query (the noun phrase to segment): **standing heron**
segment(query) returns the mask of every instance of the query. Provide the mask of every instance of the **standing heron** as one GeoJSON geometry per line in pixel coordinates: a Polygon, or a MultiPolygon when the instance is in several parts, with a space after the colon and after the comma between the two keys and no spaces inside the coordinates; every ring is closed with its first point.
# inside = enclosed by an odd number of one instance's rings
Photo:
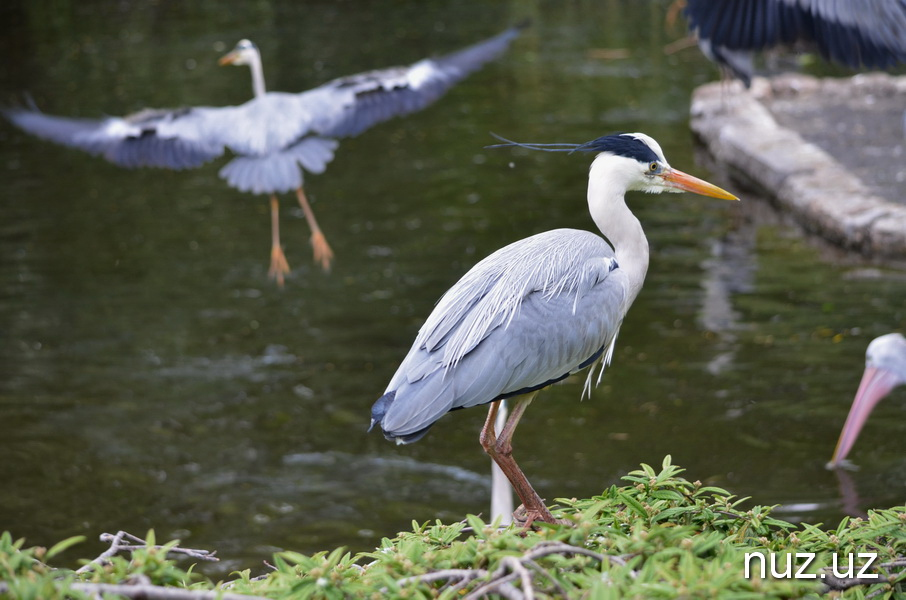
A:
{"type": "Polygon", "coordinates": [[[874,339],[869,345],[866,351],[865,369],[860,384],[836,446],[833,456],[828,466],[835,467],[840,466],[854,445],[862,428],[875,406],[898,385],[906,384],[906,339],[901,333],[890,333],[874,339]]]}
{"type": "Polygon", "coordinates": [[[631,190],[652,193],[688,191],[717,198],[737,199],[722,189],[670,167],[658,143],[644,133],[606,135],[583,144],[508,144],[533,149],[597,153],[590,168],[587,198],[590,214],[606,239],[586,231],[559,228],[509,244],[478,263],[445,293],[417,335],[416,340],[383,394],[372,406],[371,426],[378,425],[387,439],[403,444],[418,441],[438,419],[451,410],[492,403],[480,437],[480,444],[505,474],[522,501],[527,523],[537,520],[554,522],[552,515],[513,459],[511,441],[517,424],[538,391],[586,367],[591,367],[583,390],[590,393],[594,367],[609,365],[620,325],[643,284],[648,265],[649,249],[641,224],[625,204],[624,194],[631,190]],[[499,400],[513,398],[512,410],[499,436],[493,431],[499,400]]]}
{"type": "Polygon", "coordinates": [[[219,171],[220,177],[237,190],[270,195],[272,237],[269,275],[281,286],[290,270],[279,239],[279,206],[276,194],[294,190],[310,227],[314,259],[327,272],[334,254],[320,229],[303,190],[303,171],[321,174],[332,159],[339,138],[355,136],[377,123],[426,108],[462,79],[504,52],[525,25],[520,25],[464,49],[438,58],[421,60],[409,66],[377,70],[332,80],[318,87],[298,94],[266,92],[260,52],[250,40],[241,40],[232,51],[220,59],[220,64],[249,65],[255,98],[239,106],[182,108],[174,110],[148,109],[122,118],[76,119],[46,115],[35,109],[5,109],[2,113],[18,127],[41,138],[87,151],[125,168],[158,167],[180,170],[197,167],[223,154],[227,148],[236,156],[219,171]]]}
{"type": "Polygon", "coordinates": [[[685,12],[690,28],[697,34],[701,48],[708,58],[726,68],[749,88],[753,76],[752,53],[781,45],[791,45],[801,42],[814,46],[825,59],[853,68],[889,68],[906,61],[906,0],[686,0],[685,12]]]}

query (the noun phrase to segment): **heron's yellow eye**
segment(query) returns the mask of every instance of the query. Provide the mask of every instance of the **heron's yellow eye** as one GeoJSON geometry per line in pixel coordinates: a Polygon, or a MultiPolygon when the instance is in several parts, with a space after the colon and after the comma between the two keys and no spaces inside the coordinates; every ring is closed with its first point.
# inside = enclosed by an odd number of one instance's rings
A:
{"type": "Polygon", "coordinates": [[[649,166],[649,171],[653,173],[658,171],[658,163],[656,162],[651,162],[649,166]]]}

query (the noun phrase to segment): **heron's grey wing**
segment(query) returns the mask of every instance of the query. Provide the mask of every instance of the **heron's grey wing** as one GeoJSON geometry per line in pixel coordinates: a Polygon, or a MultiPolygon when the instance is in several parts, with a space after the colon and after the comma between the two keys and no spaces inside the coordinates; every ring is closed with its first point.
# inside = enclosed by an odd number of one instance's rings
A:
{"type": "Polygon", "coordinates": [[[887,68],[906,61],[906,0],[864,0],[860,2],[831,2],[827,0],[797,0],[802,4],[810,7],[814,20],[814,38],[822,55],[829,59],[853,68],[863,65],[870,68],[887,68]]]}
{"type": "Polygon", "coordinates": [[[422,60],[407,67],[399,67],[372,71],[331,81],[301,96],[299,101],[310,105],[315,116],[313,127],[315,133],[329,137],[345,137],[357,135],[371,126],[394,117],[421,110],[436,100],[455,84],[504,52],[525,26],[516,26],[493,37],[456,52],[438,58],[422,60]]]}
{"type": "Polygon", "coordinates": [[[612,342],[626,309],[626,279],[617,266],[610,248],[602,238],[590,233],[571,230],[556,230],[517,242],[482,260],[445,295],[426,323],[383,396],[373,408],[373,419],[380,424],[386,435],[411,442],[419,438],[430,425],[449,410],[482,404],[503,397],[544,387],[593,362],[612,342]]]}
{"type": "Polygon", "coordinates": [[[3,109],[4,116],[21,129],[38,137],[64,145],[81,149],[95,155],[99,155],[120,166],[131,168],[143,166],[183,169],[196,167],[222,154],[225,148],[215,137],[205,134],[205,123],[216,122],[218,109],[192,108],[173,110],[147,110],[125,117],[112,117],[101,119],[78,119],[47,115],[35,109],[3,109]]]}
{"type": "Polygon", "coordinates": [[[692,29],[697,31],[700,38],[710,40],[712,47],[734,50],[760,50],[780,44],[792,44],[799,40],[814,42],[824,58],[855,68],[863,65],[870,68],[886,68],[906,60],[906,0],[865,0],[861,2],[839,2],[835,0],[739,0],[735,2],[714,2],[710,0],[688,0],[686,14],[692,29]]]}

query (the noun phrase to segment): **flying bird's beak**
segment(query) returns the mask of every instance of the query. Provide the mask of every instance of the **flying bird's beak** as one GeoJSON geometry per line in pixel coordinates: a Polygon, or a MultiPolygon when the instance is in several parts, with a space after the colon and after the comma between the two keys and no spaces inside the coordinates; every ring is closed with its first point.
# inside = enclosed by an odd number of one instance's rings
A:
{"type": "Polygon", "coordinates": [[[221,57],[218,62],[220,66],[224,66],[230,64],[232,64],[239,58],[240,54],[238,50],[234,50],[221,57]]]}
{"type": "Polygon", "coordinates": [[[671,168],[664,172],[661,176],[668,186],[678,189],[706,196],[729,200],[739,200],[736,196],[719,187],[681,171],[671,168]]]}
{"type": "Polygon", "coordinates": [[[874,367],[866,367],[861,380],[859,387],[828,467],[837,467],[845,458],[851,449],[869,415],[878,402],[888,394],[898,382],[896,375],[892,372],[885,369],[874,367]]]}

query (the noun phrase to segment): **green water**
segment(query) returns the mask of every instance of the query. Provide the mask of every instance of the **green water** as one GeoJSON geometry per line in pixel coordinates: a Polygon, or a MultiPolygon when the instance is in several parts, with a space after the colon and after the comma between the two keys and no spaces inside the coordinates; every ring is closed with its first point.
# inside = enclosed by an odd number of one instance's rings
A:
{"type": "MultiPolygon", "coordinates": [[[[741,204],[684,196],[632,198],[650,240],[653,255],[646,285],[623,325],[613,365],[591,399],[580,403],[581,377],[548,390],[532,405],[515,438],[516,456],[543,498],[586,496],[599,492],[641,462],[658,463],[669,452],[689,475],[765,504],[782,503],[781,517],[834,523],[846,512],[902,502],[906,475],[902,390],[878,408],[850,457],[863,467],[844,481],[824,470],[861,374],[864,348],[873,336],[906,327],[906,275],[833,252],[777,219],[762,201],[698,161],[687,118],[690,90],[718,75],[694,48],[667,56],[662,47],[685,33],[664,24],[665,1],[401,1],[378,2],[256,2],[226,10],[221,3],[6,2],[0,10],[0,49],[9,58],[0,72],[0,99],[8,105],[29,92],[42,111],[73,116],[123,114],[146,107],[241,103],[252,94],[247,70],[217,68],[216,59],[244,36],[260,45],[269,89],[300,91],[334,77],[456,49],[530,16],[535,22],[504,58],[468,79],[427,110],[344,141],[326,174],[307,178],[309,197],[338,258],[330,276],[312,267],[307,228],[293,198],[283,198],[283,240],[293,273],[282,291],[268,281],[269,220],[266,200],[230,189],[215,176],[222,162],[187,172],[129,171],[0,125],[0,524],[33,544],[50,544],[66,536],[126,529],[219,551],[218,572],[257,565],[280,547],[308,552],[344,545],[360,551],[416,521],[488,511],[489,465],[476,440],[485,413],[480,408],[448,415],[418,444],[399,448],[366,431],[371,403],[380,395],[436,299],[477,260],[508,242],[555,227],[594,228],[584,203],[588,157],[487,150],[491,131],[521,140],[581,142],[611,131],[645,131],[659,140],[672,164],[740,193],[741,204]],[[599,59],[593,49],[627,49],[626,59],[599,59]]],[[[80,554],[101,549],[93,540],[80,554]]]]}

